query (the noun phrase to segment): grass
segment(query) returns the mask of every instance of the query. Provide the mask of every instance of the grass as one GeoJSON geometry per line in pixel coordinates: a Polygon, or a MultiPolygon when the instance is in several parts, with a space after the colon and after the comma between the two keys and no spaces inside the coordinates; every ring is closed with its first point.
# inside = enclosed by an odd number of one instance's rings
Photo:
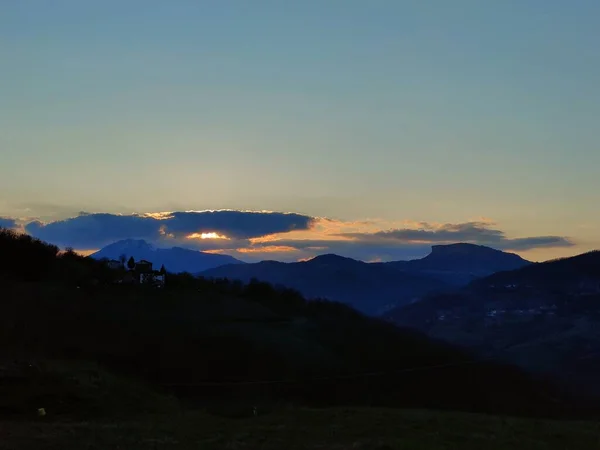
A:
{"type": "Polygon", "coordinates": [[[245,449],[280,450],[335,449],[374,450],[407,449],[431,450],[452,449],[494,450],[501,449],[587,449],[600,448],[600,427],[595,422],[563,422],[495,417],[481,415],[367,408],[297,409],[289,408],[274,411],[268,414],[236,419],[229,419],[198,411],[169,414],[140,416],[136,419],[121,420],[66,421],[53,419],[51,412],[45,417],[22,421],[0,421],[0,449],[130,449],[245,449]]]}
{"type": "Polygon", "coordinates": [[[131,379],[109,372],[94,362],[78,361],[39,361],[27,360],[16,363],[12,362],[0,362],[0,420],[17,418],[21,419],[29,417],[40,408],[44,408],[56,418],[64,419],[76,417],[81,418],[116,417],[130,417],[152,411],[160,411],[164,413],[179,411],[179,403],[176,399],[156,392],[138,380],[131,379]]]}
{"type": "Polygon", "coordinates": [[[3,364],[4,383],[0,383],[0,450],[54,449],[58,450],[85,449],[199,449],[326,450],[455,449],[491,450],[508,449],[585,449],[600,448],[600,424],[592,421],[552,421],[445,412],[374,408],[334,408],[320,409],[272,407],[259,407],[254,417],[250,401],[239,398],[238,404],[216,403],[204,410],[189,410],[173,398],[155,392],[150,387],[107,371],[95,363],[68,361],[40,361],[21,365],[19,370],[12,367],[13,383],[6,384],[9,365],[3,364]],[[42,406],[48,414],[39,418],[36,411],[42,406]]]}

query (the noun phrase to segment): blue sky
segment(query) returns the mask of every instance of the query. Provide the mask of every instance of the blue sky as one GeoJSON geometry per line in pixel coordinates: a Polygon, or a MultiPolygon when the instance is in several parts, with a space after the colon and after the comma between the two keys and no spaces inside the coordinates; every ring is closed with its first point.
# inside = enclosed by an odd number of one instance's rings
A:
{"type": "Polygon", "coordinates": [[[47,223],[77,216],[79,211],[121,214],[217,209],[264,210],[296,213],[350,224],[370,220],[370,232],[417,227],[423,222],[434,228],[484,221],[513,239],[550,236],[566,238],[572,245],[545,246],[518,251],[534,259],[572,254],[600,246],[597,120],[600,115],[600,55],[597,51],[600,4],[595,1],[532,0],[489,2],[475,0],[363,1],[159,1],[107,0],[100,2],[23,0],[0,4],[0,154],[0,217],[47,223]]]}

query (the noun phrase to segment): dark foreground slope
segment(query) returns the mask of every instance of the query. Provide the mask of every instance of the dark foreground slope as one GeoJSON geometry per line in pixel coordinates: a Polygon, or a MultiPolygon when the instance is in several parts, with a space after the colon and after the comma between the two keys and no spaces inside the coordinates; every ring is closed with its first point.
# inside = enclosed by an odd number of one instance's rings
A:
{"type": "Polygon", "coordinates": [[[199,404],[244,399],[254,402],[289,402],[311,405],[368,405],[439,408],[520,414],[562,413],[568,410],[550,386],[542,384],[512,367],[475,362],[469,355],[423,337],[362,316],[344,306],[317,302],[304,304],[300,298],[293,298],[294,305],[272,304],[286,299],[263,288],[257,294],[246,290],[239,297],[208,290],[149,292],[109,289],[92,292],[74,288],[68,289],[43,283],[17,284],[4,285],[0,309],[3,355],[12,354],[12,359],[93,361],[118,373],[137,378],[199,404]]]}
{"type": "MultiPolygon", "coordinates": [[[[320,301],[307,302],[294,291],[275,289],[264,283],[251,283],[247,286],[222,281],[212,282],[187,276],[168,276],[166,290],[147,290],[140,287],[114,286],[95,275],[99,263],[68,254],[52,256],[53,248],[14,235],[21,251],[48,257],[31,272],[28,265],[5,266],[0,298],[0,353],[3,357],[0,384],[4,394],[14,391],[14,385],[39,385],[40,375],[27,367],[42,367],[46,362],[91,363],[127,379],[143,381],[150,389],[177,396],[187,404],[211,406],[230,404],[263,405],[292,404],[312,406],[357,405],[430,408],[517,414],[566,416],[582,412],[581,404],[566,397],[551,385],[532,378],[514,367],[477,361],[468,354],[425,337],[364,316],[344,305],[320,301]],[[75,281],[70,274],[80,265],[85,268],[75,281]],[[25,372],[5,370],[16,362],[25,372]],[[73,270],[63,271],[65,263],[73,270]],[[85,282],[89,276],[97,282],[85,282]]],[[[86,401],[70,402],[71,395],[49,390],[39,398],[13,398],[14,405],[4,405],[4,413],[18,412],[21,400],[31,406],[42,401],[45,408],[75,415],[86,401]]],[[[23,395],[27,397],[32,391],[22,388],[23,395]]]]}

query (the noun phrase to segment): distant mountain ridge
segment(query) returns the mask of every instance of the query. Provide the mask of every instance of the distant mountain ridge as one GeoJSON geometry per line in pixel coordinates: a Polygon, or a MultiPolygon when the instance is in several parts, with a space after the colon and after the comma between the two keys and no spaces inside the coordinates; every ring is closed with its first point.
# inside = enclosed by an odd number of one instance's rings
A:
{"type": "Polygon", "coordinates": [[[233,256],[208,253],[178,247],[168,248],[156,248],[143,240],[127,239],[112,243],[89,256],[96,259],[108,258],[109,259],[118,259],[120,255],[126,255],[128,258],[132,256],[137,260],[144,259],[152,262],[154,267],[158,269],[162,264],[170,272],[176,273],[183,272],[195,273],[228,264],[245,264],[245,263],[232,257],[233,256]]]}
{"type": "Polygon", "coordinates": [[[532,264],[517,255],[477,245],[463,243],[433,246],[430,254],[421,259],[380,263],[368,263],[333,254],[324,254],[307,261],[290,263],[270,261],[248,264],[227,255],[207,253],[176,247],[168,249],[154,247],[145,241],[137,239],[129,239],[116,242],[91,255],[95,259],[107,258],[118,259],[120,255],[149,260],[158,268],[164,264],[169,272],[187,272],[210,278],[225,278],[241,280],[246,283],[253,279],[296,289],[309,298],[323,298],[346,303],[367,314],[378,315],[396,307],[416,302],[426,295],[436,292],[447,291],[465,285],[474,280],[496,272],[523,267],[532,264]]]}
{"type": "Polygon", "coordinates": [[[393,268],[371,264],[331,254],[318,256],[308,261],[289,263],[270,261],[240,265],[227,265],[201,272],[200,275],[209,278],[226,278],[240,280],[247,283],[252,279],[256,279],[277,285],[296,289],[309,298],[321,298],[346,303],[367,314],[375,315],[395,306],[417,300],[423,294],[447,288],[446,284],[437,280],[410,274],[405,274],[393,268]]]}
{"type": "Polygon", "coordinates": [[[430,255],[420,260],[391,262],[387,263],[367,263],[333,254],[323,254],[305,262],[287,263],[268,261],[240,266],[223,266],[200,273],[203,277],[214,278],[229,278],[248,282],[253,278],[263,281],[296,289],[309,298],[319,297],[346,303],[365,313],[376,315],[394,307],[415,302],[427,294],[452,289],[457,286],[466,284],[479,276],[489,275],[497,270],[505,270],[531,264],[516,255],[485,247],[469,244],[435,245],[430,255]]]}

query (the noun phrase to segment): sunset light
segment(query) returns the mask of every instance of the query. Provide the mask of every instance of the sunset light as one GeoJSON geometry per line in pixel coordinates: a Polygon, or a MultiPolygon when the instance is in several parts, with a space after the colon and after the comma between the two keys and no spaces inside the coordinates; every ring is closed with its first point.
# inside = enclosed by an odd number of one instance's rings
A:
{"type": "Polygon", "coordinates": [[[240,248],[236,249],[237,252],[242,253],[270,253],[289,252],[293,252],[298,250],[294,247],[288,246],[281,246],[271,245],[269,246],[260,247],[256,248],[252,247],[244,248],[240,248]]]}
{"type": "Polygon", "coordinates": [[[154,1],[0,0],[0,289],[0,449],[59,448],[222,448],[305,449],[488,448],[600,449],[600,157],[597,122],[600,111],[600,1],[445,1],[154,1]]]}
{"type": "Polygon", "coordinates": [[[224,239],[226,240],[230,238],[228,238],[215,232],[205,232],[201,233],[194,233],[187,236],[188,239],[224,239]]]}

